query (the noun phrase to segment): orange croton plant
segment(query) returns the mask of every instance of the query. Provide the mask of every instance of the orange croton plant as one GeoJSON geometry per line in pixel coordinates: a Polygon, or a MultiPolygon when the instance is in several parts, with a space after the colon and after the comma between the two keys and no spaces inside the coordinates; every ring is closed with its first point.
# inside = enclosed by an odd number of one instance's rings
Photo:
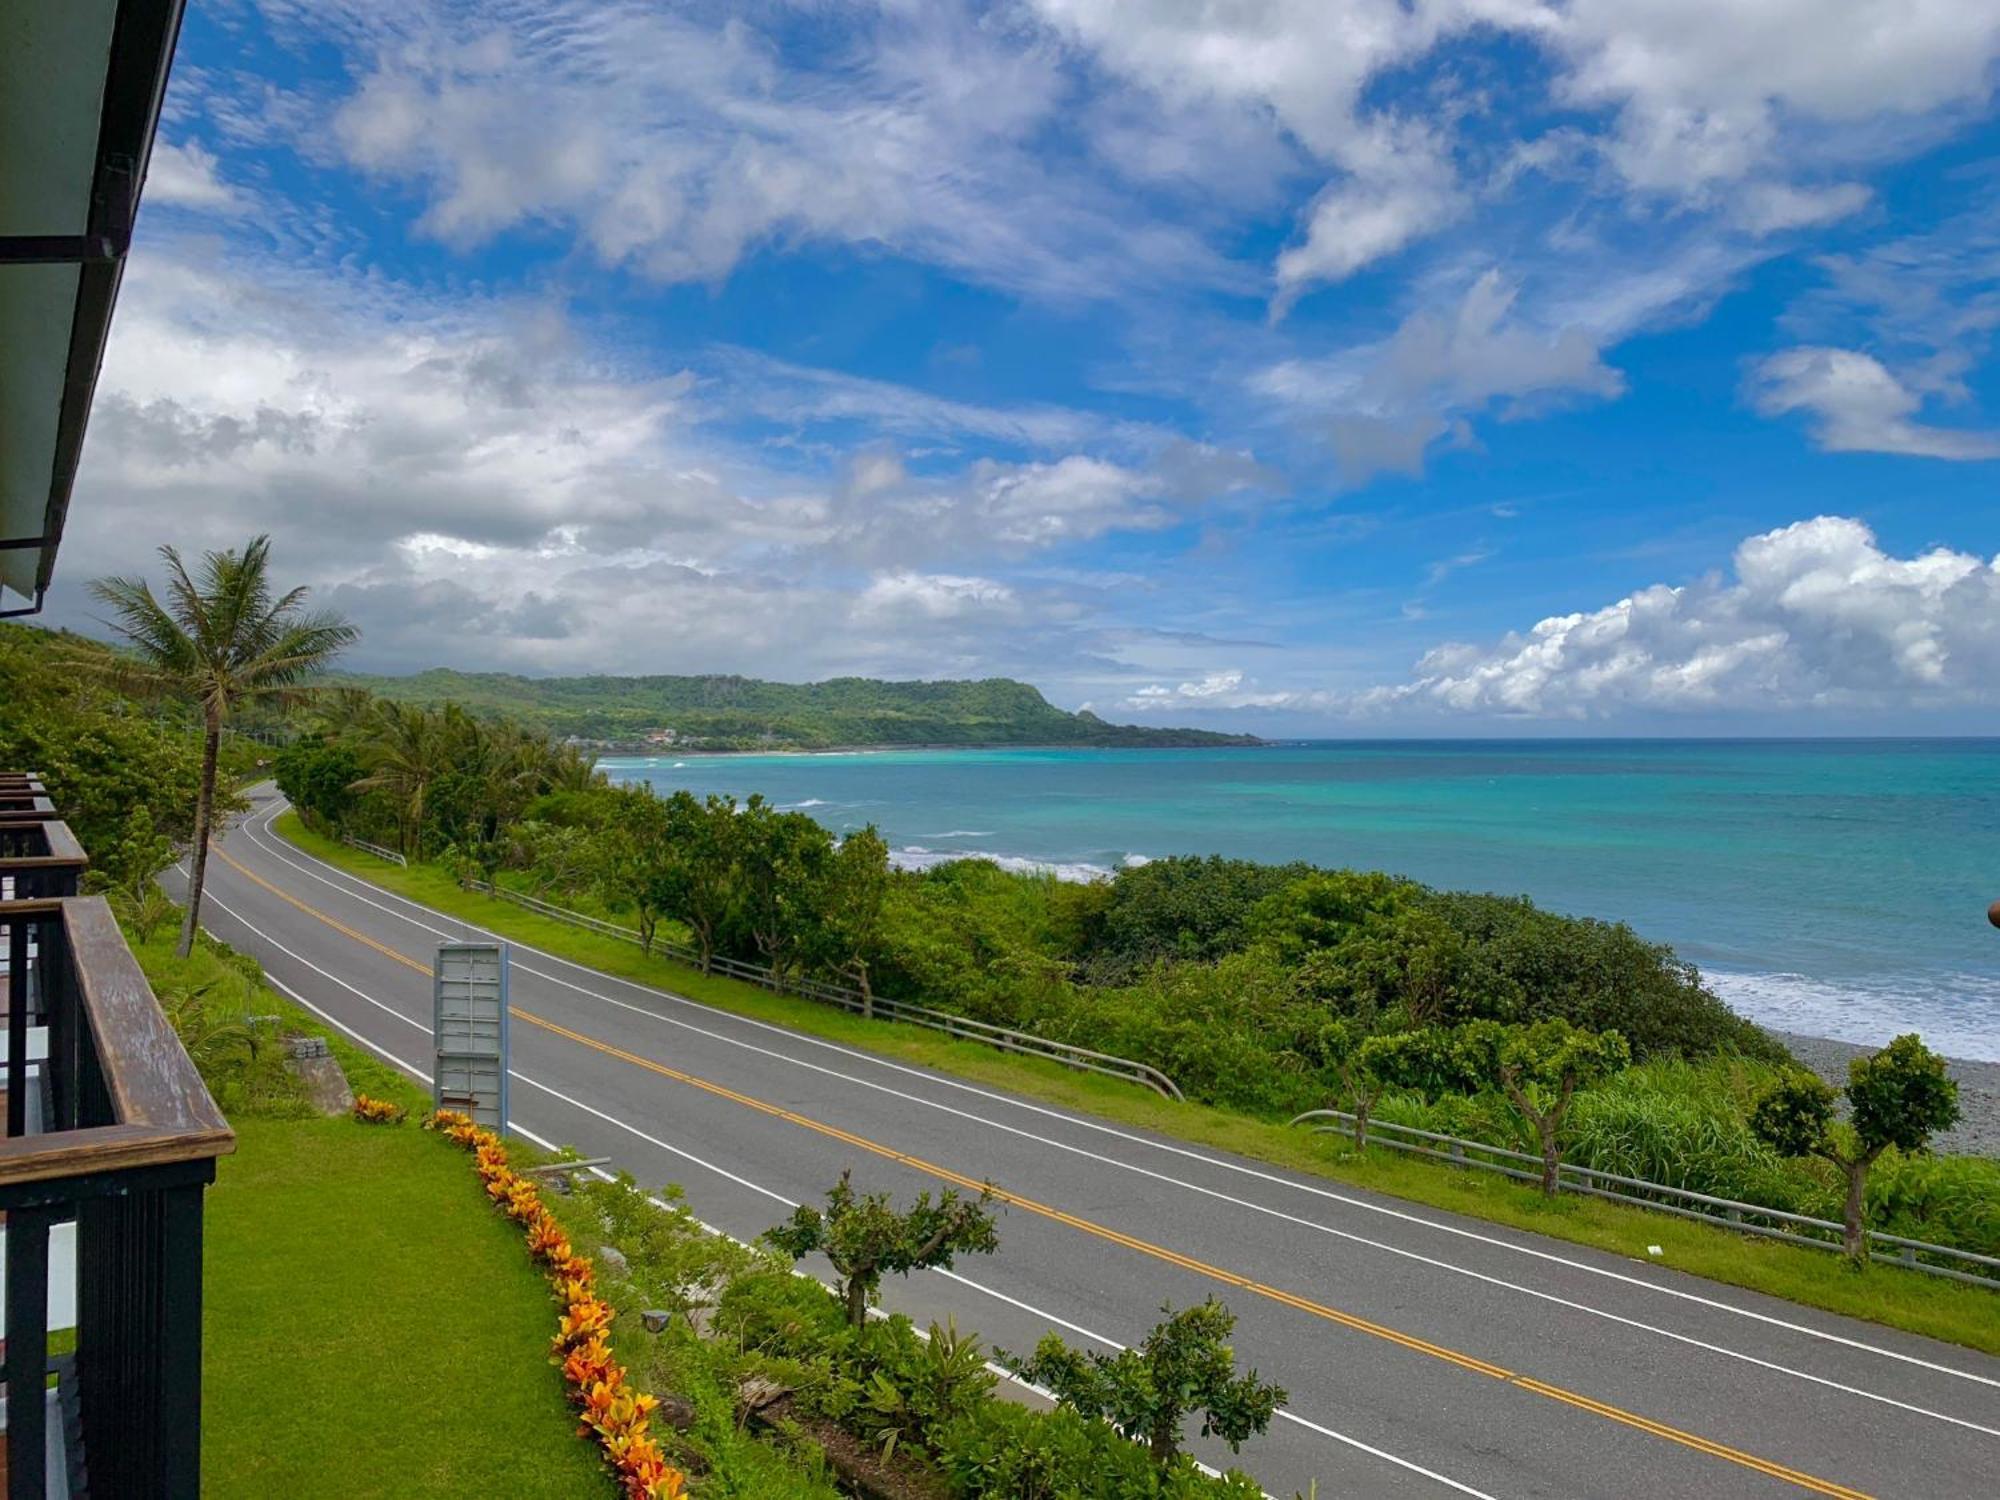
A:
{"type": "Polygon", "coordinates": [[[576,1252],[559,1224],[541,1201],[536,1182],[512,1170],[506,1149],[495,1133],[479,1126],[462,1112],[438,1110],[426,1118],[423,1126],[474,1152],[475,1168],[495,1206],[523,1228],[530,1254],[545,1269],[554,1295],[563,1308],[551,1350],[581,1417],[578,1436],[594,1437],[629,1500],[679,1500],[685,1493],[685,1478],[667,1460],[647,1428],[658,1398],[630,1387],[623,1368],[614,1362],[607,1336],[616,1311],[594,1292],[594,1263],[576,1252]]]}

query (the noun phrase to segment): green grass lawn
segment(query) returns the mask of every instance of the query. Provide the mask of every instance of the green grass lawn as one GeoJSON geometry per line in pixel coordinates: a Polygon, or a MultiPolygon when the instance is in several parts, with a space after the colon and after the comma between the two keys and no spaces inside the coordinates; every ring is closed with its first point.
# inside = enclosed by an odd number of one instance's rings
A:
{"type": "Polygon", "coordinates": [[[398,1127],[365,1126],[345,1119],[239,1120],[237,1153],[223,1161],[207,1205],[203,1478],[206,1494],[248,1500],[408,1496],[609,1497],[614,1491],[591,1446],[576,1438],[558,1374],[546,1360],[556,1309],[513,1227],[489,1211],[464,1155],[419,1130],[413,1119],[398,1127]]]}
{"type": "Polygon", "coordinates": [[[289,811],[274,822],[278,831],[308,852],[407,897],[605,972],[667,988],[731,1011],[1109,1119],[1410,1200],[1587,1245],[2000,1355],[2000,1293],[1890,1267],[1849,1268],[1835,1256],[1599,1200],[1565,1197],[1552,1202],[1508,1180],[1373,1150],[1363,1157],[1335,1140],[1207,1105],[1171,1102],[1131,1084],[1074,1072],[1050,1061],[1016,1057],[913,1027],[868,1020],[815,1002],[779,995],[640,953],[637,948],[461,888],[436,866],[396,867],[309,831],[289,811]]]}

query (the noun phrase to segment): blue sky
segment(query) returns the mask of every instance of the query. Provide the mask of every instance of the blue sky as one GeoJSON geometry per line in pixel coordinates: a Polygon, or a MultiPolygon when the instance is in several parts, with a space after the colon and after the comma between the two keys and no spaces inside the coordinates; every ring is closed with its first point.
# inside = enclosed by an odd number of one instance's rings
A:
{"type": "Polygon", "coordinates": [[[268,529],[283,565],[362,626],[364,667],[1023,677],[1110,716],[1308,733],[1989,731],[2000,725],[2000,422],[1995,0],[1053,0],[709,5],[605,0],[192,0],[51,613],[83,620],[82,579],[145,566],[153,544],[225,545],[268,529]]]}

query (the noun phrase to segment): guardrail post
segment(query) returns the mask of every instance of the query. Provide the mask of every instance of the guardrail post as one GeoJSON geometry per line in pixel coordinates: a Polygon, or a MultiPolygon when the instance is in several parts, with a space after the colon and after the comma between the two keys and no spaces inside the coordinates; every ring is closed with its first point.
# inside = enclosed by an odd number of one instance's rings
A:
{"type": "Polygon", "coordinates": [[[1455,1167],[1463,1168],[1466,1164],[1463,1142],[1453,1141],[1449,1147],[1452,1163],[1455,1167]]]}

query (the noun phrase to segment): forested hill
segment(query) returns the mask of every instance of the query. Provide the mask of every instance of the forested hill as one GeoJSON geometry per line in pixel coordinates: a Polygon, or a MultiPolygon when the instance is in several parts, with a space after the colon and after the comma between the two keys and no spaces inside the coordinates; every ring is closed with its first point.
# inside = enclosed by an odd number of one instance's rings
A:
{"type": "Polygon", "coordinates": [[[532,678],[508,674],[466,673],[440,668],[409,676],[345,676],[341,679],[386,698],[430,704],[454,701],[475,712],[500,712],[560,735],[621,745],[643,745],[651,735],[671,730],[675,749],[771,749],[898,745],[1018,745],[1159,747],[1258,743],[1254,736],[1111,724],[1086,711],[1073,714],[1052,706],[1034,686],[1007,679],[896,682],[849,677],[808,684],[788,684],[727,675],[618,677],[612,676],[532,678]]]}

